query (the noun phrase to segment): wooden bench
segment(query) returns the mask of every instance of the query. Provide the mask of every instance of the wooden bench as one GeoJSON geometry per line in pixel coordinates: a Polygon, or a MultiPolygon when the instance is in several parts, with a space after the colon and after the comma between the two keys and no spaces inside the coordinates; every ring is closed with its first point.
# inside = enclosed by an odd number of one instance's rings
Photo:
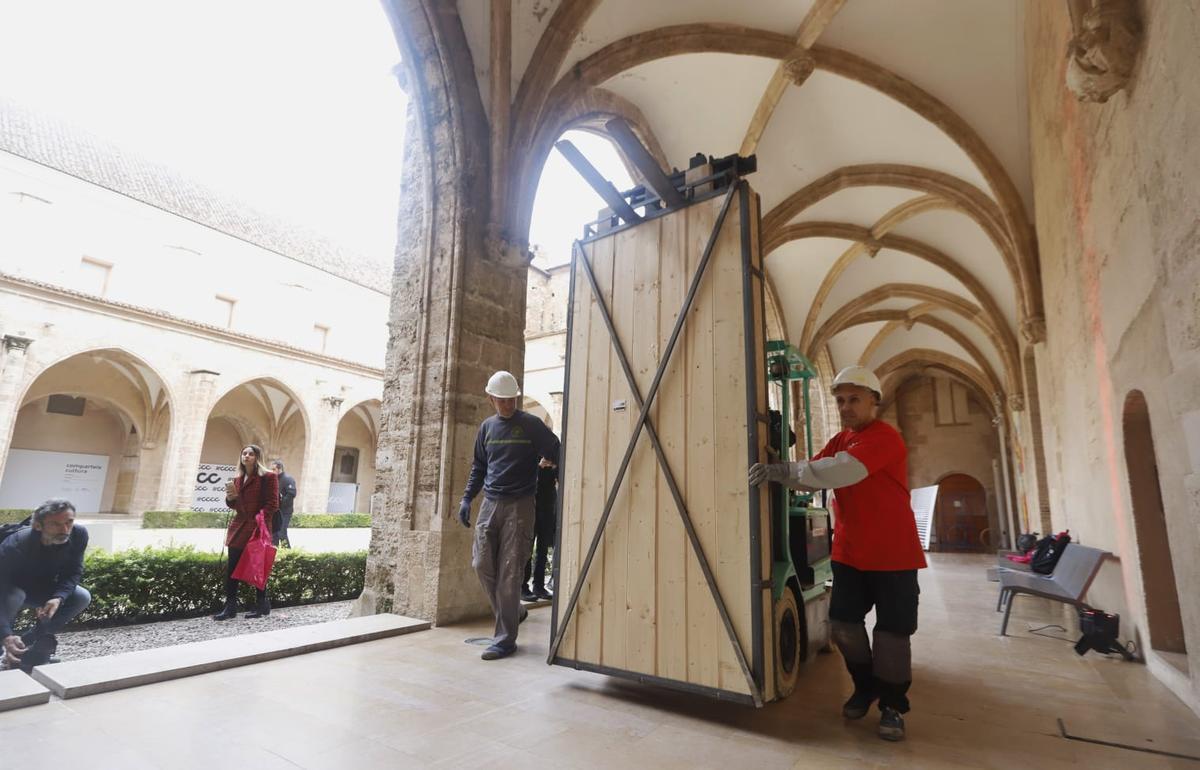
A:
{"type": "Polygon", "coordinates": [[[1005,636],[1014,597],[1019,593],[1050,599],[1084,609],[1089,608],[1083,599],[1109,552],[1072,543],[1065,548],[1052,574],[1048,575],[1010,570],[1002,570],[1000,574],[1000,594],[998,608],[1004,605],[1004,615],[1000,631],[1001,636],[1005,636]]]}

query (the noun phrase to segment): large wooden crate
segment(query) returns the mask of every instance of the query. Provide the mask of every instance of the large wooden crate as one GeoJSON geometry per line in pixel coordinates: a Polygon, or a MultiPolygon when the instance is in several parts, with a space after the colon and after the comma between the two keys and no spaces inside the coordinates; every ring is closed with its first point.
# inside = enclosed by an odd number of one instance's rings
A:
{"type": "Polygon", "coordinates": [[[556,581],[550,662],[757,704],[775,697],[770,579],[769,506],[766,497],[746,483],[747,464],[765,458],[767,398],[764,375],[764,299],[758,197],[742,179],[732,186],[681,209],[582,241],[575,248],[570,298],[556,581]],[[661,446],[661,463],[647,429],[642,429],[614,495],[643,399],[647,399],[696,275],[695,292],[647,416],[661,446]],[[712,576],[709,580],[685,523],[687,518],[712,576]],[[629,387],[621,352],[637,385],[637,394],[629,387]],[[584,566],[595,539],[594,556],[585,574],[584,566]],[[686,518],[672,492],[672,475],[686,518]],[[699,273],[710,240],[711,250],[704,271],[699,273]]]}

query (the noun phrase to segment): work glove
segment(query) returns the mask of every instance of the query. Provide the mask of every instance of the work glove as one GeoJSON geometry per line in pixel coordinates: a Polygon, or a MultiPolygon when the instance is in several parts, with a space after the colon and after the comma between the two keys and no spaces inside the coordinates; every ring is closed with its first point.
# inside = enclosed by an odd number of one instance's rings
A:
{"type": "Polygon", "coordinates": [[[786,463],[766,464],[760,463],[755,463],[750,468],[748,474],[748,478],[750,486],[757,486],[761,484],[765,481],[770,481],[780,483],[786,482],[789,474],[789,465],[786,463]]]}
{"type": "Polygon", "coordinates": [[[470,527],[471,504],[469,500],[464,499],[461,503],[458,513],[458,518],[464,527],[470,527]]]}

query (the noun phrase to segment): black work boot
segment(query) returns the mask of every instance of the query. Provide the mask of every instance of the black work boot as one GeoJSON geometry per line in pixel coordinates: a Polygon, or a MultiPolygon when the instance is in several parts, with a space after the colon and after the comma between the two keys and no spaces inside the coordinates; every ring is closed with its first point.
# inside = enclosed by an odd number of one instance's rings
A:
{"type": "Polygon", "coordinates": [[[878,734],[882,739],[890,741],[900,741],[905,739],[905,727],[902,714],[909,712],[909,701],[906,694],[912,682],[892,683],[877,679],[876,680],[879,695],[881,716],[878,729],[878,734]]]}
{"type": "Polygon", "coordinates": [[[846,665],[854,683],[854,692],[844,704],[842,709],[843,717],[850,719],[861,719],[867,714],[872,704],[877,699],[876,684],[871,663],[852,663],[846,660],[846,665]]]}
{"type": "Polygon", "coordinates": [[[885,706],[881,706],[881,715],[878,730],[878,734],[882,739],[890,741],[900,741],[905,739],[905,730],[904,721],[899,711],[890,707],[885,706]]]}
{"type": "Polygon", "coordinates": [[[271,606],[269,601],[264,592],[259,592],[257,598],[255,608],[244,616],[249,619],[255,619],[265,617],[269,615],[271,610],[271,606]]]}
{"type": "Polygon", "coordinates": [[[237,614],[237,608],[235,602],[226,601],[226,603],[221,611],[213,616],[211,617],[215,621],[223,621],[236,618],[237,614]]]}
{"type": "Polygon", "coordinates": [[[521,594],[521,599],[525,602],[534,602],[538,600],[538,598],[534,592],[526,585],[522,583],[521,594]]]}
{"type": "Polygon", "coordinates": [[[553,596],[543,585],[536,585],[533,589],[533,594],[537,599],[544,600],[549,600],[553,598],[553,596]]]}

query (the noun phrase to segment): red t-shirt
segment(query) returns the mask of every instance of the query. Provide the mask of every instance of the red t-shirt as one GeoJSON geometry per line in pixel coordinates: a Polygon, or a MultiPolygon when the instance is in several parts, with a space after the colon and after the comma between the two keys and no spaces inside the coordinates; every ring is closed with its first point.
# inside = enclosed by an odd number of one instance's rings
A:
{"type": "Polygon", "coordinates": [[[832,560],[866,571],[882,571],[919,569],[927,566],[916,527],[907,479],[907,449],[900,434],[890,425],[880,420],[875,420],[859,431],[842,430],[812,460],[834,456],[844,450],[866,467],[869,476],[858,483],[836,490],[833,511],[835,524],[832,552],[832,560]]]}

